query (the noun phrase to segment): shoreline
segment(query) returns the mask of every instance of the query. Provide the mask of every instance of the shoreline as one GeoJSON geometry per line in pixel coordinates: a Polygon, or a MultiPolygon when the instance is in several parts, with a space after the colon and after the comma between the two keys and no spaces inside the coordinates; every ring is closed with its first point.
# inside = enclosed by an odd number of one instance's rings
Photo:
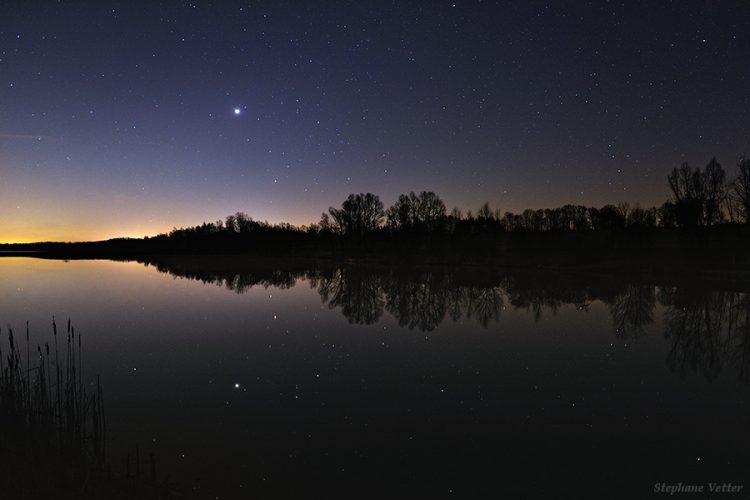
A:
{"type": "Polygon", "coordinates": [[[547,259],[515,258],[506,256],[490,259],[474,259],[458,256],[448,259],[442,259],[432,255],[381,256],[365,255],[273,255],[250,253],[123,253],[54,251],[34,250],[30,251],[0,251],[0,259],[18,257],[52,260],[104,260],[130,262],[138,262],[144,265],[169,268],[173,265],[195,269],[209,268],[229,272],[250,268],[304,269],[340,267],[366,267],[407,271],[451,271],[460,273],[525,274],[546,274],[587,279],[617,278],[622,281],[646,284],[677,285],[696,282],[746,291],[750,291],[750,265],[719,265],[715,262],[703,263],[689,259],[675,259],[668,263],[657,260],[650,262],[642,262],[614,257],[586,263],[564,261],[551,261],[547,259]]]}

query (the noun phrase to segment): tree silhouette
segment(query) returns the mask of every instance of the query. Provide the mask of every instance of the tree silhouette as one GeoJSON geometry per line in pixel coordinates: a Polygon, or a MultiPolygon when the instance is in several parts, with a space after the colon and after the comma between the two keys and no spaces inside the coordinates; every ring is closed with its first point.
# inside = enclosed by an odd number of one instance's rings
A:
{"type": "Polygon", "coordinates": [[[652,207],[647,209],[641,208],[637,202],[636,205],[629,211],[626,223],[628,227],[655,227],[657,223],[657,217],[658,213],[656,208],[652,207]]]}
{"type": "Polygon", "coordinates": [[[418,224],[423,226],[428,231],[434,231],[441,227],[444,222],[446,212],[446,208],[444,203],[437,194],[431,191],[422,191],[417,199],[417,214],[418,224]]]}
{"type": "Polygon", "coordinates": [[[371,193],[350,194],[347,199],[343,202],[340,209],[330,207],[329,212],[334,222],[334,225],[341,234],[347,235],[356,234],[361,235],[374,230],[379,227],[385,215],[382,202],[377,195],[371,193]]]}
{"type": "Polygon", "coordinates": [[[669,186],[673,194],[677,224],[682,227],[692,227],[700,225],[714,225],[722,222],[724,217],[722,210],[727,198],[726,172],[716,158],[712,158],[702,172],[698,169],[692,169],[687,162],[683,163],[679,169],[674,168],[668,177],[669,186]]]}
{"type": "Polygon", "coordinates": [[[737,203],[741,215],[746,224],[750,224],[750,159],[743,156],[738,163],[738,174],[732,184],[732,194],[737,203]]]}
{"type": "Polygon", "coordinates": [[[703,208],[705,197],[705,189],[702,175],[699,169],[692,169],[687,162],[683,162],[679,169],[674,168],[668,177],[669,188],[672,190],[676,212],[676,217],[678,225],[684,227],[692,227],[700,225],[703,219],[703,208]]]}
{"type": "Polygon", "coordinates": [[[616,230],[624,228],[626,222],[622,212],[615,205],[606,205],[600,209],[598,215],[599,227],[594,229],[609,230],[616,230]]]}
{"type": "Polygon", "coordinates": [[[429,232],[442,229],[446,221],[446,208],[444,203],[437,194],[431,191],[422,191],[418,196],[412,191],[407,195],[401,194],[393,205],[386,211],[387,225],[391,230],[402,231],[420,230],[429,232]]]}
{"type": "Polygon", "coordinates": [[[484,202],[478,210],[476,215],[477,219],[484,221],[489,221],[494,220],[494,214],[490,206],[489,202],[484,202]]]}
{"type": "Polygon", "coordinates": [[[443,262],[477,261],[556,261],[571,264],[634,256],[661,259],[672,258],[707,261],[725,258],[728,265],[744,265],[750,261],[747,249],[748,233],[729,228],[689,231],[687,239],[677,235],[684,232],[651,230],[656,227],[674,229],[750,222],[750,159],[742,157],[738,164],[738,175],[727,184],[727,174],[715,157],[702,170],[691,168],[686,162],[666,176],[672,197],[659,207],[644,208],[624,202],[599,208],[570,204],[554,208],[526,209],[519,213],[507,212],[502,215],[485,201],[475,213],[467,209],[465,217],[457,207],[448,215],[444,201],[433,191],[402,193],[386,213],[379,197],[371,193],[349,194],[339,208],[331,207],[321,215],[319,222],[304,226],[256,221],[244,212],[235,212],[224,220],[178,229],[154,237],[113,239],[101,242],[14,244],[0,247],[4,251],[31,251],[57,255],[102,257],[165,254],[221,254],[250,253],[260,255],[322,256],[340,258],[356,254],[374,258],[426,257],[443,262]],[[598,235],[568,235],[572,232],[602,231],[618,234],[598,235]]]}
{"type": "Polygon", "coordinates": [[[665,201],[658,210],[658,216],[661,227],[668,227],[670,228],[677,227],[678,224],[676,207],[674,203],[670,201],[665,201]]]}
{"type": "Polygon", "coordinates": [[[323,212],[319,221],[318,226],[322,233],[338,233],[340,229],[333,219],[332,220],[328,212],[323,212]]]}
{"type": "Polygon", "coordinates": [[[410,195],[415,196],[412,191],[409,195],[401,194],[395,203],[387,210],[386,215],[387,221],[386,223],[389,228],[393,230],[404,230],[412,227],[415,215],[414,203],[410,195]]]}
{"type": "Polygon", "coordinates": [[[722,222],[723,216],[721,209],[725,201],[727,193],[726,186],[726,172],[714,156],[706,166],[702,175],[704,188],[705,198],[704,213],[706,225],[714,225],[722,222]]]}
{"type": "Polygon", "coordinates": [[[502,223],[504,227],[507,231],[515,231],[523,228],[523,222],[521,217],[516,215],[511,212],[506,212],[502,218],[502,223]]]}

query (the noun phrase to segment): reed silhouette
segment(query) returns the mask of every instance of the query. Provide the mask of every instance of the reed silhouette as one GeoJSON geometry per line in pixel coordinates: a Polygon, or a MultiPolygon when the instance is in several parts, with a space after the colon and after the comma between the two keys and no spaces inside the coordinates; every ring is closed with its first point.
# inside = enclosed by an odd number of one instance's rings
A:
{"type": "Polygon", "coordinates": [[[32,491],[41,493],[48,488],[51,495],[59,491],[83,490],[92,477],[103,475],[104,470],[105,442],[104,437],[105,427],[102,393],[100,385],[91,387],[83,383],[82,372],[81,339],[69,322],[66,330],[58,335],[57,324],[53,321],[53,344],[37,345],[32,358],[27,323],[25,335],[26,342],[25,351],[19,344],[17,334],[10,328],[6,329],[7,350],[0,349],[0,426],[5,430],[0,437],[0,451],[7,466],[2,468],[4,490],[20,498],[32,491]],[[40,474],[44,474],[45,480],[39,481],[40,474]]]}
{"type": "Polygon", "coordinates": [[[0,481],[3,498],[22,499],[97,499],[101,498],[124,499],[162,499],[175,498],[172,489],[165,483],[157,484],[154,458],[150,456],[150,477],[128,474],[113,476],[106,458],[106,426],[102,388],[97,377],[96,383],[84,382],[82,342],[69,321],[64,332],[58,332],[57,323],[52,321],[52,341],[31,349],[28,322],[25,331],[25,350],[19,342],[17,333],[10,327],[4,332],[7,339],[7,349],[0,348],[0,436],[0,481]]]}

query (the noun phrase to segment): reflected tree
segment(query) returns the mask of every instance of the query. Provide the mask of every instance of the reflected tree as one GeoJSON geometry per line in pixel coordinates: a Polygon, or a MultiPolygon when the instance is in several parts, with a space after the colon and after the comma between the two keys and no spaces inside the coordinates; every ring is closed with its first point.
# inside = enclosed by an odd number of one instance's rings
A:
{"type": "Polygon", "coordinates": [[[398,273],[391,273],[386,284],[386,308],[397,320],[399,325],[412,329],[416,328],[422,331],[432,331],[442,322],[446,315],[448,307],[446,273],[426,272],[416,278],[398,273]]]}
{"type": "Polygon", "coordinates": [[[667,364],[672,370],[684,375],[691,371],[700,373],[709,381],[715,380],[721,372],[724,364],[730,357],[734,335],[737,325],[737,305],[740,295],[734,292],[709,292],[685,288],[675,290],[664,298],[673,300],[665,312],[665,338],[673,343],[667,359],[667,364]]]}
{"type": "Polygon", "coordinates": [[[469,288],[467,295],[467,305],[465,314],[467,318],[475,318],[486,329],[491,321],[498,322],[501,310],[504,305],[504,300],[501,287],[497,286],[495,287],[469,288]]]}
{"type": "Polygon", "coordinates": [[[559,276],[552,279],[548,276],[543,279],[533,276],[510,276],[504,280],[503,285],[509,297],[509,302],[514,308],[530,310],[536,322],[540,321],[545,311],[555,315],[564,304],[574,304],[578,310],[587,310],[589,306],[585,307],[592,299],[587,287],[581,284],[571,285],[559,276]]]}
{"type": "Polygon", "coordinates": [[[367,325],[376,323],[383,314],[385,300],[383,295],[382,282],[379,276],[356,268],[338,268],[330,276],[317,278],[318,289],[321,299],[330,309],[341,308],[342,314],[348,319],[349,323],[367,325]]]}
{"type": "Polygon", "coordinates": [[[653,323],[653,318],[656,301],[656,294],[654,286],[638,285],[627,285],[623,289],[608,306],[613,323],[613,329],[617,337],[621,339],[637,339],[645,333],[647,327],[653,323]]]}
{"type": "Polygon", "coordinates": [[[736,346],[734,350],[733,357],[734,362],[738,365],[738,376],[740,381],[746,385],[750,380],[750,294],[746,294],[741,295],[737,302],[736,310],[738,319],[736,337],[736,346]]]}
{"type": "Polygon", "coordinates": [[[666,361],[669,369],[682,374],[697,373],[712,381],[728,368],[732,368],[743,383],[750,381],[750,293],[734,291],[708,291],[702,286],[659,287],[635,285],[609,278],[594,281],[563,275],[544,273],[494,274],[490,272],[470,273],[454,269],[432,268],[425,270],[382,268],[351,265],[313,267],[296,261],[282,260],[257,261],[244,258],[222,259],[194,256],[166,256],[143,262],[155,266],[159,271],[224,287],[238,294],[248,292],[253,286],[292,288],[300,277],[306,279],[330,309],[339,309],[350,323],[368,325],[377,322],[387,310],[404,328],[433,331],[448,317],[455,322],[464,319],[475,321],[486,328],[493,322],[497,322],[506,303],[516,309],[530,310],[537,321],[545,314],[555,314],[566,304],[585,312],[595,300],[607,305],[615,334],[620,339],[640,338],[654,321],[657,299],[664,316],[664,337],[671,345],[666,361]]]}
{"type": "Polygon", "coordinates": [[[279,266],[269,265],[262,262],[249,262],[243,259],[216,259],[208,257],[188,256],[164,256],[157,259],[150,259],[142,261],[145,265],[152,265],[161,272],[170,274],[176,277],[192,279],[225,288],[239,294],[247,293],[254,286],[272,287],[287,289],[293,287],[298,279],[307,273],[305,267],[298,264],[293,266],[286,262],[279,266]]]}
{"type": "Polygon", "coordinates": [[[448,314],[453,322],[459,321],[464,315],[464,311],[467,310],[467,306],[469,298],[467,288],[462,286],[454,286],[449,288],[446,294],[446,298],[448,314]]]}

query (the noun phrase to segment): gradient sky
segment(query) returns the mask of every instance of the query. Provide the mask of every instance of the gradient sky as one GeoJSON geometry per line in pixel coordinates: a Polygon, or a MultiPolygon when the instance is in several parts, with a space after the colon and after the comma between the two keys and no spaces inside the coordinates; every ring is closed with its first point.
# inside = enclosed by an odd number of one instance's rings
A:
{"type": "Polygon", "coordinates": [[[0,9],[0,241],[76,240],[153,234],[243,211],[257,219],[300,224],[316,221],[328,205],[337,205],[351,192],[375,192],[389,205],[402,191],[434,189],[449,205],[475,209],[485,200],[506,212],[569,203],[595,205],[624,200],[658,205],[668,196],[666,174],[684,160],[701,167],[715,154],[731,174],[750,140],[750,3],[742,1],[504,2],[454,0],[421,2],[108,2],[104,1],[2,2],[0,9]]]}

